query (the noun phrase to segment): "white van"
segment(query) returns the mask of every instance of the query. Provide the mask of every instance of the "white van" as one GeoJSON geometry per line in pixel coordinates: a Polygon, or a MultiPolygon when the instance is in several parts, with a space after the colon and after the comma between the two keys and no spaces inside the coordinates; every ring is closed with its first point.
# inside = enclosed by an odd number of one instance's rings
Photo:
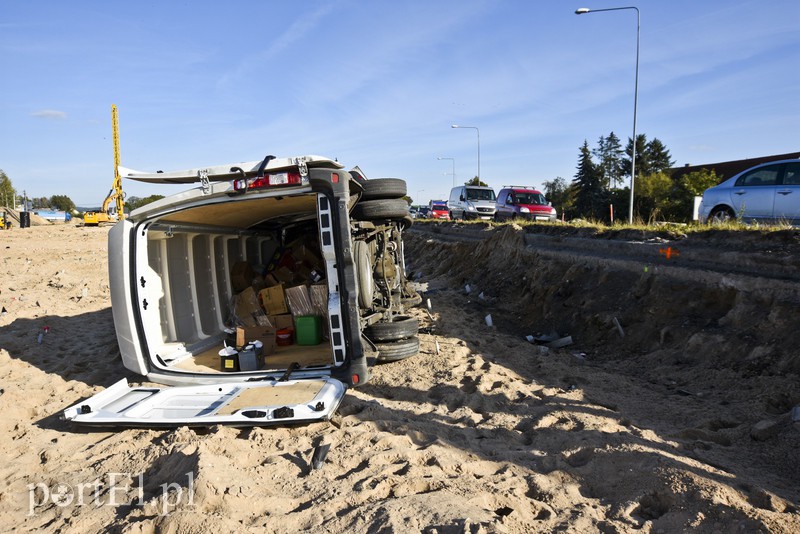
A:
{"type": "Polygon", "coordinates": [[[471,219],[477,219],[492,220],[495,214],[496,208],[496,197],[495,193],[491,187],[484,186],[463,185],[452,188],[448,202],[448,207],[451,220],[460,219],[466,220],[471,219]]]}
{"type": "Polygon", "coordinates": [[[263,426],[329,419],[347,389],[369,381],[369,366],[376,361],[395,361],[418,354],[417,320],[404,311],[422,301],[405,277],[402,234],[410,224],[405,181],[395,178],[367,180],[357,167],[348,172],[335,160],[314,155],[230,164],[182,171],[149,173],[120,168],[122,177],[150,183],[181,183],[195,187],[138,208],[109,233],[109,270],[112,310],[123,366],[153,381],[182,388],[130,387],[125,378],[100,393],[65,410],[65,419],[86,425],[135,426],[217,425],[263,426]]]}

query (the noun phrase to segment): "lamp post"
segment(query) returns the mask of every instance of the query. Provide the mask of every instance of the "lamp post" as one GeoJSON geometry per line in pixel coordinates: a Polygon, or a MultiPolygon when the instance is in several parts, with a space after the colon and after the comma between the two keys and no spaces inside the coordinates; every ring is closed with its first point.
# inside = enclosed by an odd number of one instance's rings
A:
{"type": "Polygon", "coordinates": [[[621,7],[600,9],[579,8],[575,12],[577,15],[596,12],[624,10],[631,9],[636,11],[637,21],[636,48],[635,88],[634,97],[633,124],[632,150],[631,161],[630,198],[629,211],[629,223],[633,224],[634,196],[635,160],[636,154],[636,128],[637,114],[638,92],[639,54],[640,16],[638,8],[634,6],[621,7]]]}
{"type": "Polygon", "coordinates": [[[455,161],[455,158],[451,157],[437,157],[437,160],[451,160],[453,169],[452,173],[453,179],[453,187],[457,186],[456,185],[455,161]]]}
{"type": "Polygon", "coordinates": [[[480,135],[478,127],[470,126],[451,125],[451,128],[456,128],[454,129],[462,128],[475,129],[477,133],[477,165],[478,171],[477,175],[480,182],[480,135]]]}

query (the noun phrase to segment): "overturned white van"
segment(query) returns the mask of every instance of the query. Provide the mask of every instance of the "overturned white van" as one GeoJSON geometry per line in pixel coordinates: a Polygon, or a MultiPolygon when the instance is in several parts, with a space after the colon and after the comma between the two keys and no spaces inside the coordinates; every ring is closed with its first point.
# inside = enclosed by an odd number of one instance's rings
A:
{"type": "Polygon", "coordinates": [[[180,171],[149,173],[120,168],[123,178],[155,183],[187,183],[195,187],[139,208],[109,231],[109,272],[114,323],[124,366],[158,383],[183,386],[178,388],[131,387],[123,380],[99,394],[64,411],[66,418],[80,423],[119,426],[210,425],[217,424],[270,425],[330,418],[347,388],[368,382],[373,362],[399,360],[418,353],[417,321],[405,312],[421,300],[405,276],[402,235],[410,223],[404,180],[391,178],[368,180],[357,167],[348,172],[336,161],[318,156],[279,158],[268,156],[264,160],[180,171]]]}

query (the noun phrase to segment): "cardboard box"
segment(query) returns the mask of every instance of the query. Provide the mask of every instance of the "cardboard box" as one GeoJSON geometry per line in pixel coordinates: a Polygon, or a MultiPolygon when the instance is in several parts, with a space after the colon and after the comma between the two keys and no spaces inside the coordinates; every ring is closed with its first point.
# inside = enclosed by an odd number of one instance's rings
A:
{"type": "Polygon", "coordinates": [[[234,292],[240,292],[251,286],[253,280],[256,276],[255,272],[247,261],[240,261],[233,264],[230,273],[231,285],[234,292]]]}
{"type": "Polygon", "coordinates": [[[270,273],[272,277],[276,280],[281,283],[291,283],[294,279],[294,272],[287,267],[282,266],[270,273]]]}
{"type": "Polygon", "coordinates": [[[257,326],[259,323],[259,317],[264,315],[255,291],[252,287],[249,287],[236,296],[235,301],[235,307],[234,312],[240,323],[245,326],[257,326]]]}
{"type": "Polygon", "coordinates": [[[287,313],[289,312],[287,305],[283,285],[278,285],[263,289],[259,294],[259,297],[262,305],[267,312],[268,315],[277,315],[287,313]]]}
{"type": "Polygon", "coordinates": [[[268,319],[273,326],[278,330],[285,329],[294,329],[294,322],[292,314],[282,314],[280,315],[269,315],[268,319]]]}
{"type": "Polygon", "coordinates": [[[275,334],[277,329],[273,326],[258,326],[254,327],[237,327],[236,332],[236,343],[237,347],[242,347],[250,342],[258,340],[263,344],[263,355],[271,354],[275,351],[276,343],[275,334]]]}

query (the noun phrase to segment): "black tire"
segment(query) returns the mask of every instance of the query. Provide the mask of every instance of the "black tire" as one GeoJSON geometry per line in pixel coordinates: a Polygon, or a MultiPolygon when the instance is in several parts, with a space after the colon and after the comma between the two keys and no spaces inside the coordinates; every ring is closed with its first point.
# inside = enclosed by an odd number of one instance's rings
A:
{"type": "Polygon", "coordinates": [[[724,207],[715,207],[709,215],[708,220],[708,224],[721,224],[729,222],[735,219],[735,214],[730,208],[724,207]]]}
{"type": "Polygon", "coordinates": [[[360,220],[397,219],[403,219],[409,215],[408,204],[405,199],[379,199],[358,202],[353,209],[351,214],[355,219],[360,220]]]}
{"type": "Polygon", "coordinates": [[[407,195],[407,186],[404,180],[397,178],[382,178],[378,179],[366,180],[360,183],[363,188],[361,200],[388,199],[396,199],[401,198],[407,195]]]}
{"type": "Polygon", "coordinates": [[[375,346],[379,353],[377,360],[379,362],[395,362],[409,357],[415,355],[419,352],[419,338],[416,336],[413,337],[388,343],[376,343],[375,346]]]}
{"type": "Polygon", "coordinates": [[[419,326],[417,318],[405,316],[395,316],[391,322],[381,322],[373,324],[367,327],[364,332],[367,337],[375,342],[384,342],[395,341],[412,337],[417,335],[419,326]]]}

